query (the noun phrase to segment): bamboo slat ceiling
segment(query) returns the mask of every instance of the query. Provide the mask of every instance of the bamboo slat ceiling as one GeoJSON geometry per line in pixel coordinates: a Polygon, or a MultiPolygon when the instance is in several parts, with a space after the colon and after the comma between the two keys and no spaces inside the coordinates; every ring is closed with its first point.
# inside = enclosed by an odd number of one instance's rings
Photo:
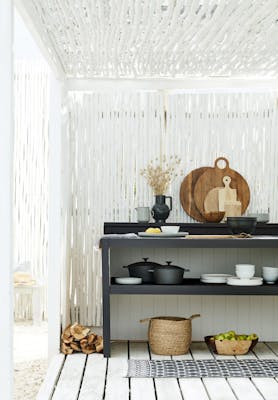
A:
{"type": "Polygon", "coordinates": [[[24,0],[23,5],[33,22],[39,34],[45,43],[54,62],[61,64],[67,78],[119,78],[175,77],[179,78],[217,76],[244,77],[278,76],[278,0],[24,0]]]}

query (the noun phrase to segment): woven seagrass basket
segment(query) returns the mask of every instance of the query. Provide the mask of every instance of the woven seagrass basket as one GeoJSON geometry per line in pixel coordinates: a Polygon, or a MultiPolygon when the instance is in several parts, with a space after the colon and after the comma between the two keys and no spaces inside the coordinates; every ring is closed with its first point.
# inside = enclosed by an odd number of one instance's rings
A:
{"type": "Polygon", "coordinates": [[[153,353],[161,355],[179,355],[187,353],[191,343],[192,327],[191,320],[201,315],[199,314],[194,314],[190,318],[172,317],[164,317],[164,316],[149,318],[141,320],[140,322],[149,322],[148,337],[150,348],[153,353]]]}

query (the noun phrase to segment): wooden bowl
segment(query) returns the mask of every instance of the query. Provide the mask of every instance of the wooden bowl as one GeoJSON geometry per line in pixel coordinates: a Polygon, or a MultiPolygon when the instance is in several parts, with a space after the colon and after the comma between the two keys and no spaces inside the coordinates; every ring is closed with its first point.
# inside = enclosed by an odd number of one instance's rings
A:
{"type": "Polygon", "coordinates": [[[214,222],[218,223],[219,222],[223,219],[225,215],[225,211],[217,211],[213,212],[203,213],[203,216],[206,222],[214,222]]]}
{"type": "Polygon", "coordinates": [[[217,354],[224,354],[228,355],[245,354],[253,349],[258,342],[258,338],[251,341],[251,340],[232,341],[228,340],[219,341],[214,339],[214,336],[210,335],[211,336],[205,336],[204,338],[207,345],[209,349],[213,352],[217,354]]]}

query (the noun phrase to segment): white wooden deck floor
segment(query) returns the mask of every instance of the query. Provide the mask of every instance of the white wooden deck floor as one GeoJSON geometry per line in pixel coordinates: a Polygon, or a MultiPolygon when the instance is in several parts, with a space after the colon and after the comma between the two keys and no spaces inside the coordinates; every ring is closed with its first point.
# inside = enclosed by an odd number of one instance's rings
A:
{"type": "MultiPolygon", "coordinates": [[[[83,354],[76,354],[65,357],[62,353],[54,358],[48,370],[47,375],[36,400],[46,400],[50,399],[61,400],[153,400],[278,400],[278,379],[268,378],[207,378],[203,379],[193,378],[185,378],[181,379],[167,378],[154,379],[146,378],[125,378],[128,358],[139,359],[166,359],[171,357],[159,356],[150,354],[147,343],[123,342],[112,343],[112,358],[106,359],[100,354],[94,354],[87,356],[83,354]]],[[[258,343],[253,352],[241,357],[268,359],[278,358],[278,342],[258,343]]],[[[221,356],[213,355],[209,352],[205,343],[192,343],[190,353],[172,358],[188,359],[231,358],[231,356],[221,356]]]]}

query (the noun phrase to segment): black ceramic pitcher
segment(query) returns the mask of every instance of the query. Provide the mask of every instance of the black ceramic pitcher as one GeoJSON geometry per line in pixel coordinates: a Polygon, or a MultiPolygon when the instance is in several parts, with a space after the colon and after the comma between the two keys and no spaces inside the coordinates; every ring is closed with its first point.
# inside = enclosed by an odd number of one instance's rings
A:
{"type": "Polygon", "coordinates": [[[168,218],[169,214],[172,209],[172,197],[170,196],[160,195],[156,195],[155,198],[155,203],[153,207],[151,212],[155,222],[160,223],[165,223],[166,219],[168,218]],[[170,207],[166,204],[166,199],[168,198],[169,199],[170,207]]]}

